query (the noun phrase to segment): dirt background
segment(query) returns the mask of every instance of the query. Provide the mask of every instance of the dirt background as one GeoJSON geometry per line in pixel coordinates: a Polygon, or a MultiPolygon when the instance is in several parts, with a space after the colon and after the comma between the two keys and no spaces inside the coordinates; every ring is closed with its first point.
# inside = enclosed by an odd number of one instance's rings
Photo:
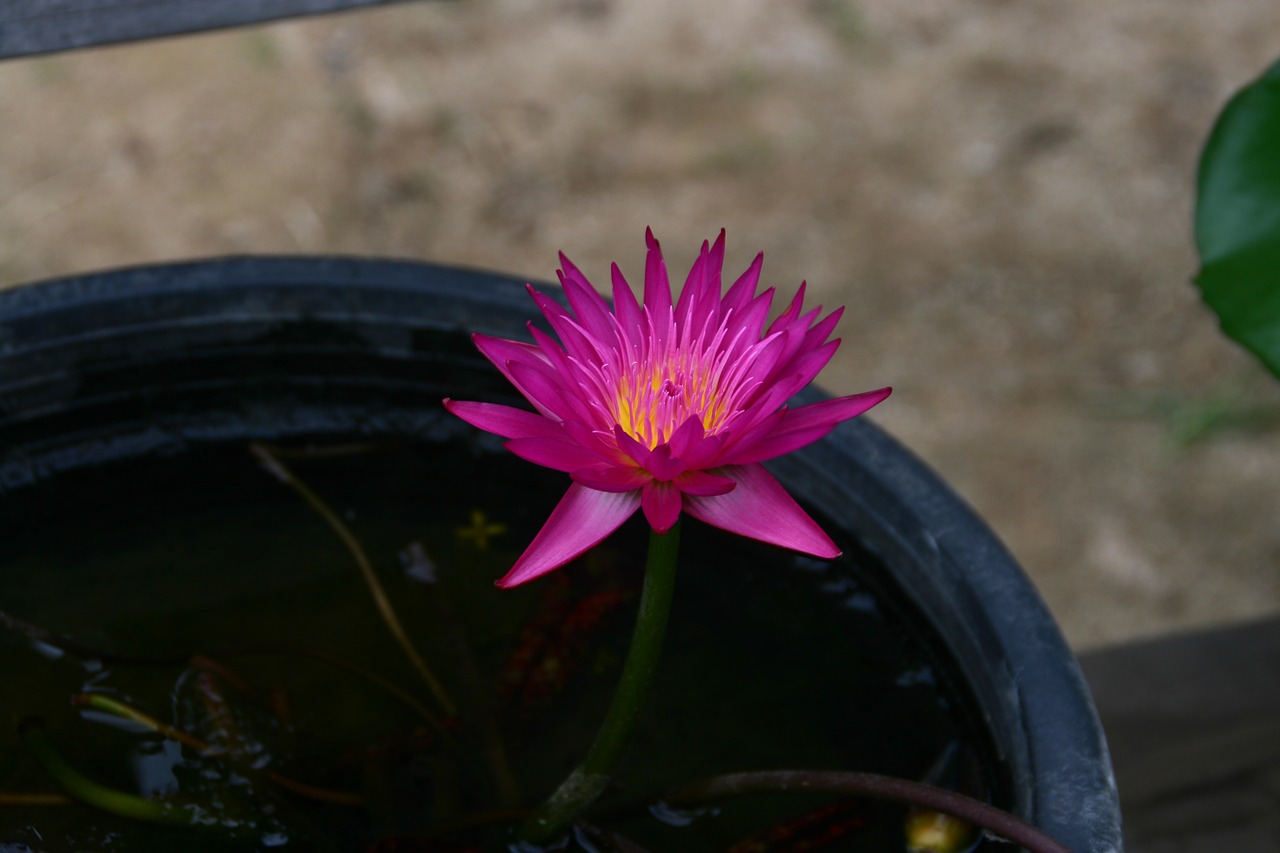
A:
{"type": "Polygon", "coordinates": [[[0,286],[106,267],[241,252],[348,253],[422,258],[551,279],[561,248],[600,283],[613,259],[639,280],[645,227],[651,224],[681,275],[703,239],[726,227],[733,275],[764,249],[766,280],[787,289],[806,278],[819,302],[846,305],[843,348],[820,382],[835,393],[896,386],[874,418],[931,463],[982,513],[1027,568],[1077,649],[1280,612],[1280,384],[1221,334],[1189,282],[1197,266],[1189,233],[1197,151],[1223,102],[1280,55],[1280,5],[1271,0],[1195,3],[1170,0],[914,0],[907,2],[720,0],[470,0],[412,4],[212,34],[0,63],[0,286]]]}

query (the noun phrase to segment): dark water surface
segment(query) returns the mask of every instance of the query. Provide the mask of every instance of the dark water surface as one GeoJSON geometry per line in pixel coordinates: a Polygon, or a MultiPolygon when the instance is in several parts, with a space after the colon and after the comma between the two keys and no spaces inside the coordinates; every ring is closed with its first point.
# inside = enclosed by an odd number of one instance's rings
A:
{"type": "MultiPolygon", "coordinates": [[[[0,796],[63,791],[37,759],[28,733],[40,733],[72,769],[101,786],[171,804],[170,814],[196,826],[145,823],[84,804],[0,805],[0,851],[147,850],[457,851],[507,849],[509,817],[540,802],[581,758],[596,733],[625,655],[638,597],[647,533],[638,518],[577,564],[513,591],[492,587],[541,525],[568,481],[562,475],[457,442],[436,446],[289,448],[281,458],[337,511],[362,543],[407,631],[458,710],[447,715],[388,630],[348,549],[299,495],[264,471],[244,446],[218,447],[78,473],[4,499],[5,534],[0,540],[0,611],[70,641],[35,642],[29,628],[0,632],[0,796]],[[105,695],[209,745],[203,750],[74,701],[81,694],[105,695]]],[[[661,667],[630,748],[592,822],[607,825],[651,851],[902,850],[903,807],[814,795],[754,796],[679,812],[659,806],[663,789],[710,774],[762,769],[856,769],[919,778],[948,743],[959,738],[984,755],[987,748],[927,638],[909,627],[877,567],[845,541],[846,556],[831,563],[804,559],[687,521],[675,603],[661,667]]]]}

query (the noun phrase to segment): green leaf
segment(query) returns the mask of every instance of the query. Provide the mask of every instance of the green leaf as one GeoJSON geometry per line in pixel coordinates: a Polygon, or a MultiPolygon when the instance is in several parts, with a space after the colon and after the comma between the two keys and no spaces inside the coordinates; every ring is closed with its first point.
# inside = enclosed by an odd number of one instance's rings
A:
{"type": "Polygon", "coordinates": [[[1274,374],[1280,377],[1280,62],[1276,63],[1258,80],[1235,95],[1226,106],[1207,140],[1199,166],[1195,220],[1195,236],[1202,267],[1195,279],[1207,304],[1217,313],[1225,333],[1256,354],[1274,374]]]}

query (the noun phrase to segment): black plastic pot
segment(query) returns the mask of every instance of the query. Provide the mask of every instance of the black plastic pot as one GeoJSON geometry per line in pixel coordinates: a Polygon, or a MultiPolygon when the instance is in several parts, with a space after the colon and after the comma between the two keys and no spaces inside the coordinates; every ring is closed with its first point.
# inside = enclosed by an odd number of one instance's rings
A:
{"type": "MultiPolygon", "coordinates": [[[[0,512],[10,512],[29,487],[100,463],[173,454],[203,443],[336,436],[425,436],[456,425],[438,406],[443,395],[509,400],[512,391],[469,341],[471,332],[523,338],[534,309],[520,282],[494,275],[415,263],[315,257],[229,259],[129,269],[35,284],[0,293],[0,512]]],[[[1110,853],[1121,850],[1118,802],[1104,738],[1077,664],[1033,587],[989,529],[926,467],[864,417],[842,425],[831,437],[770,466],[793,494],[833,518],[881,560],[954,658],[1011,780],[1014,811],[1079,853],[1110,853]]]]}

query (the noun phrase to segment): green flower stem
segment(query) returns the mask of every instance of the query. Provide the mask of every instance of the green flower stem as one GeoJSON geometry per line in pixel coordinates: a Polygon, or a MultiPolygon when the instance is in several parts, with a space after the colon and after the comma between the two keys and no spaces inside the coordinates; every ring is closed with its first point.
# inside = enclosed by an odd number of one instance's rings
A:
{"type": "Polygon", "coordinates": [[[28,719],[20,725],[20,734],[44,769],[59,782],[69,795],[83,802],[119,816],[151,822],[175,824],[193,824],[191,818],[184,812],[162,803],[100,785],[81,775],[62,759],[37,721],[28,719]]]}
{"type": "Polygon", "coordinates": [[[570,774],[550,798],[522,825],[520,834],[528,841],[539,843],[555,837],[572,819],[590,806],[603,792],[633,733],[641,704],[655,673],[666,630],[674,588],[679,540],[679,522],[666,534],[651,532],[644,585],[631,645],[616,692],[601,728],[586,758],[570,774]]]}

